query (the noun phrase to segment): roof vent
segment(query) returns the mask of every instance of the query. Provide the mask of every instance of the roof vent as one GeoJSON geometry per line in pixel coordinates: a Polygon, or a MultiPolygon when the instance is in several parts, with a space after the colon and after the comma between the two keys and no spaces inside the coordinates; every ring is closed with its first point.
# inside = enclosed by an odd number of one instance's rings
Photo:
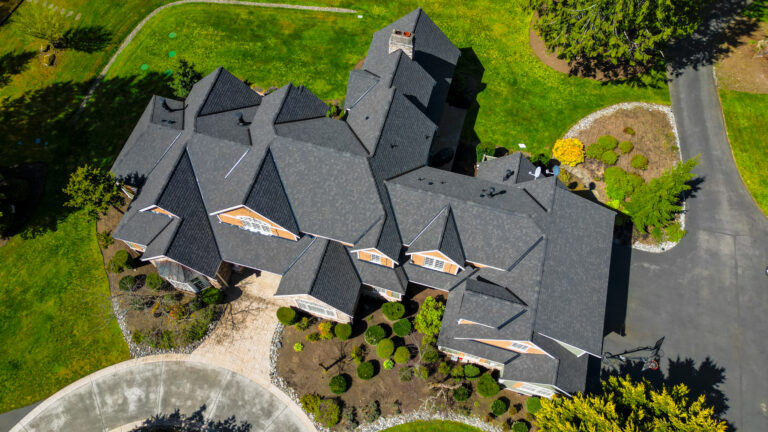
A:
{"type": "Polygon", "coordinates": [[[174,112],[175,110],[168,105],[167,100],[166,98],[162,98],[162,108],[166,110],[168,112],[174,112]]]}
{"type": "Polygon", "coordinates": [[[236,115],[238,115],[238,119],[237,124],[239,126],[247,126],[251,124],[251,122],[245,121],[242,112],[240,112],[236,115]]]}
{"type": "Polygon", "coordinates": [[[508,169],[505,174],[503,178],[503,181],[505,181],[509,179],[514,173],[513,171],[508,169]]]}
{"type": "Polygon", "coordinates": [[[413,60],[414,36],[411,32],[393,29],[389,41],[389,54],[401,49],[405,55],[413,60]]]}

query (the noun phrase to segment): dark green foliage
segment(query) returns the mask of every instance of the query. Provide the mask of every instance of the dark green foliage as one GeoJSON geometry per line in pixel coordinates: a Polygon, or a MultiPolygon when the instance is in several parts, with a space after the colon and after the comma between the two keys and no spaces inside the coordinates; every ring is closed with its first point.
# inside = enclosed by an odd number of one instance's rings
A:
{"type": "Polygon", "coordinates": [[[589,144],[586,148],[586,152],[585,153],[587,157],[592,159],[599,160],[603,152],[604,152],[601,147],[598,143],[591,143],[593,144],[589,144]]]}
{"type": "Polygon", "coordinates": [[[110,261],[108,262],[107,267],[110,272],[114,273],[118,273],[126,269],[130,269],[132,266],[132,259],[129,253],[125,250],[118,250],[110,261]]]}
{"type": "Polygon", "coordinates": [[[427,363],[433,363],[439,360],[439,352],[433,347],[430,346],[425,348],[422,354],[422,360],[427,363]]]}
{"type": "Polygon", "coordinates": [[[623,141],[621,142],[620,142],[618,147],[622,154],[625,154],[630,152],[634,149],[634,145],[629,141],[623,141]]]}
{"type": "Polygon", "coordinates": [[[630,127],[625,127],[623,130],[624,133],[631,136],[634,136],[636,132],[630,127]]]}
{"type": "Polygon", "coordinates": [[[454,367],[451,371],[451,376],[457,382],[461,380],[465,377],[465,371],[463,366],[459,364],[454,367]]]}
{"type": "Polygon", "coordinates": [[[132,289],[135,285],[136,284],[136,280],[134,276],[128,275],[123,277],[122,277],[119,282],[119,288],[124,291],[128,291],[132,289]]]}
{"type": "Polygon", "coordinates": [[[410,334],[412,328],[409,320],[404,318],[397,321],[393,324],[393,331],[396,336],[404,337],[410,334]]]}
{"type": "Polygon", "coordinates": [[[352,328],[351,324],[336,324],[334,330],[335,335],[341,340],[347,340],[351,336],[352,328]]]}
{"type": "Polygon", "coordinates": [[[440,330],[442,322],[442,318],[446,305],[430,296],[426,297],[417,314],[414,320],[414,326],[417,331],[427,336],[436,337],[440,330]]]}
{"type": "Polygon", "coordinates": [[[540,165],[548,165],[548,164],[550,160],[550,156],[546,154],[542,153],[536,153],[538,154],[531,155],[530,160],[532,163],[540,165]]]}
{"type": "Polygon", "coordinates": [[[408,367],[403,367],[398,370],[398,376],[400,381],[402,382],[406,382],[411,380],[413,376],[413,372],[412,368],[408,367]]]}
{"type": "Polygon", "coordinates": [[[423,366],[416,366],[415,369],[415,373],[417,373],[419,377],[423,379],[423,380],[427,380],[431,374],[431,370],[429,367],[423,366]]]}
{"type": "Polygon", "coordinates": [[[373,325],[366,330],[364,336],[365,341],[369,344],[373,345],[377,345],[380,341],[386,337],[386,332],[381,326],[377,325],[373,325]]]}
{"type": "Polygon", "coordinates": [[[330,379],[329,388],[332,393],[337,394],[342,394],[348,389],[348,385],[345,377],[341,375],[337,375],[330,379]]]}
{"type": "Polygon", "coordinates": [[[531,397],[525,400],[525,402],[527,411],[534,415],[536,415],[537,414],[541,407],[541,401],[539,397],[531,397]]]}
{"type": "Polygon", "coordinates": [[[528,432],[529,430],[528,424],[522,421],[515,421],[512,425],[512,432],[528,432]]]}
{"type": "Polygon", "coordinates": [[[464,365],[463,371],[466,378],[471,379],[477,378],[481,373],[481,371],[479,367],[475,365],[469,363],[464,365]]]}
{"type": "Polygon", "coordinates": [[[438,372],[444,375],[449,375],[452,369],[449,363],[448,363],[444,361],[438,365],[438,372]]]}
{"type": "Polygon", "coordinates": [[[201,73],[195,69],[195,66],[191,63],[179,57],[179,65],[177,69],[173,74],[173,80],[170,86],[176,96],[180,98],[186,98],[195,83],[199,81],[203,77],[201,73]]]}
{"type": "Polygon", "coordinates": [[[124,201],[120,185],[112,173],[86,164],[71,174],[67,186],[62,190],[70,199],[63,204],[66,206],[84,210],[90,218],[95,219],[102,215],[106,214],[109,207],[114,207],[122,205],[124,201]]]}
{"type": "Polygon", "coordinates": [[[462,386],[455,389],[454,388],[453,394],[453,398],[458,402],[462,402],[466,400],[470,397],[471,393],[471,392],[466,386],[462,386]]]}
{"type": "Polygon", "coordinates": [[[641,154],[634,155],[631,161],[631,166],[634,168],[644,170],[648,167],[649,160],[648,162],[648,158],[641,154]]]}
{"type": "Polygon", "coordinates": [[[374,365],[369,360],[360,364],[357,369],[357,376],[363,380],[367,380],[371,379],[374,375],[375,370],[374,369],[374,365]]]}
{"type": "Polygon", "coordinates": [[[309,318],[305,317],[303,317],[298,321],[296,321],[295,326],[297,330],[302,331],[306,331],[309,327],[310,323],[309,318]]]}
{"type": "Polygon", "coordinates": [[[601,162],[602,162],[608,165],[613,165],[618,161],[619,155],[614,151],[607,151],[602,154],[600,158],[601,162]]]}
{"type": "Polygon", "coordinates": [[[610,199],[622,201],[631,196],[634,191],[644,183],[643,179],[636,174],[628,173],[619,167],[614,166],[606,169],[604,173],[604,178],[606,185],[606,194],[610,199]]]}
{"type": "Polygon", "coordinates": [[[156,291],[161,288],[163,284],[163,280],[157,273],[151,273],[146,276],[145,285],[150,289],[156,291]]]}
{"type": "Polygon", "coordinates": [[[694,158],[679,164],[659,177],[640,187],[633,193],[632,199],[624,206],[638,230],[644,231],[650,226],[656,226],[663,227],[669,224],[675,214],[683,209],[679,204],[683,192],[691,188],[686,183],[694,177],[691,171],[698,163],[698,159],[694,158]]]}
{"type": "Polygon", "coordinates": [[[607,152],[611,152],[617,148],[618,144],[618,140],[611,136],[606,135],[599,138],[597,142],[589,145],[586,149],[586,156],[590,158],[598,160],[602,160],[603,155],[607,152]]]}
{"type": "Polygon", "coordinates": [[[382,310],[383,313],[386,318],[391,321],[395,321],[401,318],[405,314],[405,309],[402,303],[396,302],[388,302],[383,305],[382,310]]]}
{"type": "Polygon", "coordinates": [[[369,423],[373,422],[381,416],[380,406],[378,401],[372,401],[362,408],[362,415],[365,421],[369,423]]]}
{"type": "Polygon", "coordinates": [[[310,413],[314,413],[317,409],[321,400],[322,400],[318,395],[312,394],[306,394],[300,398],[300,403],[305,412],[310,413]]]}
{"type": "Polygon", "coordinates": [[[497,417],[502,415],[505,414],[508,408],[508,402],[504,399],[499,399],[495,400],[491,405],[491,412],[497,417]]]}
{"type": "Polygon", "coordinates": [[[296,317],[296,312],[294,309],[287,307],[280,307],[276,312],[277,317],[280,323],[286,326],[292,325],[295,321],[296,317]]]}
{"type": "Polygon", "coordinates": [[[131,336],[132,341],[136,344],[141,344],[144,340],[146,336],[145,333],[138,329],[132,331],[131,336]]]}
{"type": "Polygon", "coordinates": [[[98,232],[97,235],[97,241],[99,245],[102,249],[105,249],[114,243],[114,240],[110,233],[110,231],[105,231],[103,232],[98,232]]]}
{"type": "Polygon", "coordinates": [[[43,41],[53,45],[60,45],[71,22],[65,15],[50,7],[46,7],[42,5],[34,5],[36,6],[22,8],[12,15],[12,21],[14,24],[14,30],[26,35],[43,41]]]}
{"type": "Polygon", "coordinates": [[[221,303],[223,299],[223,292],[215,287],[207,287],[200,292],[199,295],[203,302],[207,305],[212,305],[221,303]]]}
{"type": "Polygon", "coordinates": [[[188,343],[192,343],[196,341],[200,340],[204,337],[207,332],[211,320],[206,317],[199,317],[190,325],[185,334],[185,338],[188,343]]]}
{"type": "Polygon", "coordinates": [[[395,350],[394,355],[394,361],[399,364],[403,364],[409,361],[411,356],[410,352],[406,346],[400,346],[395,350]]]}
{"type": "Polygon", "coordinates": [[[309,333],[311,334],[307,334],[305,337],[306,340],[312,343],[316,342],[320,340],[320,336],[319,333],[309,333]]]}
{"type": "Polygon", "coordinates": [[[612,136],[608,135],[604,135],[599,138],[597,142],[601,147],[604,151],[613,150],[618,146],[618,139],[612,136]]]}
{"type": "Polygon", "coordinates": [[[390,339],[383,339],[377,344],[376,349],[377,355],[381,358],[387,359],[393,355],[394,349],[394,342],[390,339]]]}
{"type": "Polygon", "coordinates": [[[154,348],[165,350],[171,349],[176,347],[173,332],[169,330],[165,330],[155,329],[149,336],[149,345],[154,348]]]}
{"type": "Polygon", "coordinates": [[[314,417],[317,422],[326,427],[331,427],[339,423],[340,419],[341,409],[338,403],[332,399],[322,399],[318,405],[314,413],[314,417]]]}
{"type": "Polygon", "coordinates": [[[477,391],[481,396],[486,397],[491,397],[496,395],[500,390],[499,384],[496,380],[491,374],[486,372],[478,379],[477,384],[477,391]]]}

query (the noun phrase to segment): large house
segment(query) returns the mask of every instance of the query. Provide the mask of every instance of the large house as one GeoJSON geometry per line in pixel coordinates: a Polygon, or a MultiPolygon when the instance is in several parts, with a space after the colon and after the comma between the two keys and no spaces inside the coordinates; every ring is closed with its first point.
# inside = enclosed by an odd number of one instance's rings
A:
{"type": "Polygon", "coordinates": [[[460,52],[420,8],[375,33],[362,69],[350,71],[345,106],[346,120],[325,117],[329,107],[305,87],[289,84],[263,97],[221,67],[200,81],[183,101],[153,96],[112,168],[134,200],[113,234],[156,266],[159,274],[179,289],[197,291],[209,286],[226,287],[231,271],[246,268],[282,275],[276,295],[313,314],[340,322],[352,321],[361,294],[379,295],[389,300],[400,300],[411,283],[446,291],[447,307],[438,346],[451,356],[501,370],[501,382],[521,393],[550,396],[556,391],[571,393],[584,388],[588,356],[600,356],[614,213],[569,192],[555,177],[534,178],[532,164],[520,153],[481,163],[476,178],[429,167],[428,162],[438,147],[440,121],[460,52]]]}

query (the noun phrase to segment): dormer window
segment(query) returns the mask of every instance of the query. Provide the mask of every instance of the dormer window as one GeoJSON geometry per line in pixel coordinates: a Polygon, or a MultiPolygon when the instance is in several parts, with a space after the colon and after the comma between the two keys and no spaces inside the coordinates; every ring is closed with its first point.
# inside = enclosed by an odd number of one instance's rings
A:
{"type": "Polygon", "coordinates": [[[530,347],[527,345],[522,343],[516,342],[512,341],[514,342],[510,342],[510,348],[514,350],[519,351],[524,353],[528,351],[530,347]]]}
{"type": "Polygon", "coordinates": [[[377,254],[373,253],[371,253],[370,256],[370,262],[373,263],[378,264],[382,264],[381,256],[377,254]]]}
{"type": "Polygon", "coordinates": [[[426,256],[424,258],[424,267],[439,271],[443,271],[446,264],[446,262],[440,259],[435,258],[426,256]]]}
{"type": "Polygon", "coordinates": [[[243,227],[247,230],[259,233],[265,235],[271,236],[272,234],[271,226],[263,221],[253,218],[245,216],[241,216],[240,219],[243,223],[243,227]]]}

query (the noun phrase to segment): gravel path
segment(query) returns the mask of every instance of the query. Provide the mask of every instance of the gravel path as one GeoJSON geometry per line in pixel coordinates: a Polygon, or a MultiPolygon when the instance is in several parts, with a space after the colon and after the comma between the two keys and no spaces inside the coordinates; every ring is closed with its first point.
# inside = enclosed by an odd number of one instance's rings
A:
{"type": "Polygon", "coordinates": [[[329,7],[274,3],[260,3],[238,0],[182,0],[170,3],[159,7],[148,14],[131,32],[123,41],[118,49],[109,60],[96,79],[81,103],[77,113],[80,113],[102,81],[117,58],[130,43],[147,22],[158,13],[163,10],[178,5],[192,3],[211,3],[237,5],[259,7],[292,9],[316,11],[334,13],[356,13],[357,11],[352,9],[329,7]]]}

